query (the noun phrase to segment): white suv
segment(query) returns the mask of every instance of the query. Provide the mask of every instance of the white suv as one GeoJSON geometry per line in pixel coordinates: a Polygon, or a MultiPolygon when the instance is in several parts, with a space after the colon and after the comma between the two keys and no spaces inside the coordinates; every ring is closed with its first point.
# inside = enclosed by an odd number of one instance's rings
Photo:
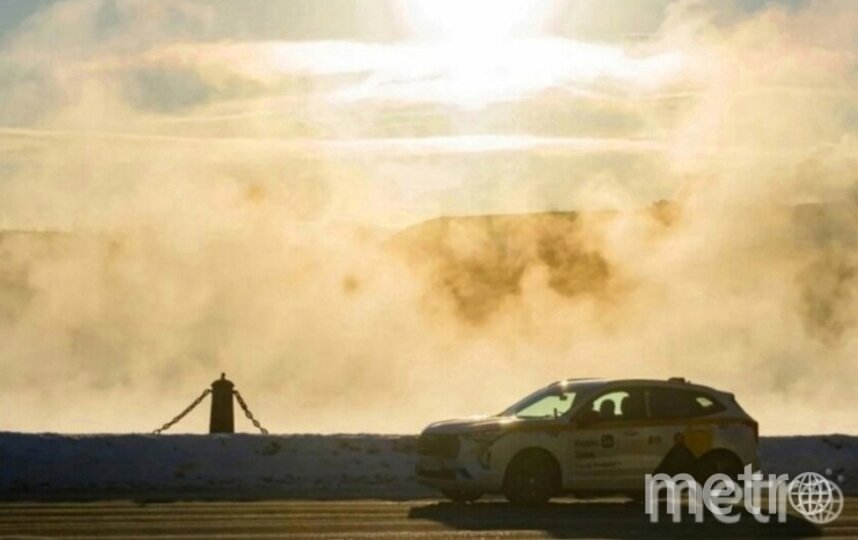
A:
{"type": "Polygon", "coordinates": [[[747,463],[757,469],[758,424],[736,402],[734,395],[674,378],[667,381],[578,379],[557,382],[531,394],[495,416],[437,422],[427,427],[419,437],[417,475],[421,482],[439,489],[446,497],[458,501],[473,501],[485,493],[503,493],[510,502],[529,505],[545,503],[553,496],[569,492],[575,495],[619,493],[637,495],[643,491],[645,473],[664,472],[670,474],[688,472],[701,480],[716,472],[737,476],[747,463]]]}

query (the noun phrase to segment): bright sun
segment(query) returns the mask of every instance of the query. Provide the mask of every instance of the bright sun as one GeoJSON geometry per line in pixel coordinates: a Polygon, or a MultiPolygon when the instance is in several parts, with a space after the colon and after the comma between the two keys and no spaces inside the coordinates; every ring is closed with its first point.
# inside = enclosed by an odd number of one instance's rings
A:
{"type": "Polygon", "coordinates": [[[622,80],[625,87],[647,88],[675,72],[681,58],[673,53],[647,57],[632,57],[620,46],[585,43],[554,35],[549,30],[548,23],[560,16],[556,2],[549,0],[397,0],[398,12],[413,34],[412,39],[393,46],[387,57],[390,62],[378,75],[360,88],[360,95],[365,96],[369,92],[391,99],[418,100],[434,100],[470,108],[482,107],[490,103],[513,99],[549,88],[575,84],[584,89],[597,81],[622,80]]]}
{"type": "Polygon", "coordinates": [[[407,17],[414,26],[418,34],[426,35],[433,38],[457,41],[495,41],[509,38],[518,34],[537,31],[548,14],[549,2],[542,0],[407,0],[402,4],[407,17]]]}

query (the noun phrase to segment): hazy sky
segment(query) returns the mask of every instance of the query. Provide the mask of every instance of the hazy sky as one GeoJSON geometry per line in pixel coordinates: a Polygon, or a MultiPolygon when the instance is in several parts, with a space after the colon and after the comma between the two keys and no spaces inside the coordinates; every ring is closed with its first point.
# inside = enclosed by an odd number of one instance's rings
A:
{"type": "Polygon", "coordinates": [[[583,0],[563,2],[333,1],[207,2],[200,1],[156,2],[84,0],[37,2],[14,0],[0,3],[0,191],[7,226],[97,227],[117,217],[110,193],[139,189],[138,175],[114,174],[164,144],[179,161],[211,142],[206,161],[226,159],[221,147],[237,162],[299,158],[301,162],[274,168],[279,175],[297,172],[313,180],[319,159],[326,163],[326,184],[332,192],[349,182],[348,197],[332,194],[322,208],[304,208],[304,215],[329,215],[395,225],[445,213],[473,213],[638,205],[675,195],[689,177],[724,165],[723,157],[750,152],[772,164],[789,166],[811,144],[835,143],[856,130],[854,75],[845,64],[855,54],[854,7],[848,2],[635,2],[583,0]],[[111,183],[78,179],[76,195],[49,177],[50,156],[83,138],[105,147],[89,176],[111,175],[111,183]],[[776,102],[794,104],[795,114],[808,114],[801,104],[830,109],[810,124],[758,134],[759,122],[783,123],[794,119],[766,117],[776,102]],[[19,175],[46,185],[49,194],[9,179],[19,175]],[[107,197],[96,211],[86,202],[94,196],[107,197]],[[734,49],[751,53],[737,61],[734,49]]]}
{"type": "Polygon", "coordinates": [[[0,229],[57,230],[80,235],[61,241],[7,239],[0,243],[0,406],[0,429],[125,430],[166,420],[223,368],[242,380],[246,398],[290,414],[274,417],[272,430],[414,430],[438,416],[494,410],[544,382],[568,376],[688,376],[744,392],[770,432],[858,429],[839,399],[850,394],[858,369],[858,290],[853,220],[858,180],[858,3],[853,1],[391,0],[152,1],[148,0],[1,0],[0,5],[0,229]],[[437,216],[563,210],[621,209],[631,215],[658,200],[672,200],[684,218],[621,222],[591,231],[542,230],[506,240],[491,230],[452,231],[412,265],[389,259],[387,233],[437,216]],[[768,209],[809,202],[845,203],[847,212],[799,222],[768,209]],[[457,308],[488,298],[490,310],[464,322],[457,308]],[[606,285],[587,289],[574,284],[604,265],[606,285]],[[559,243],[562,256],[535,250],[547,236],[559,243]],[[514,271],[500,278],[489,274],[510,263],[514,271]],[[469,390],[486,377],[485,394],[469,390]],[[828,402],[809,400],[822,387],[828,402]],[[155,407],[147,406],[153,393],[165,396],[155,407]]]}

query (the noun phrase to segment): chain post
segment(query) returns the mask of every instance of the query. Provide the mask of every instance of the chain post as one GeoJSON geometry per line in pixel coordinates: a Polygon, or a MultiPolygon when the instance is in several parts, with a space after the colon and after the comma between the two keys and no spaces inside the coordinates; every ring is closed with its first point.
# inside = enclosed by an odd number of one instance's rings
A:
{"type": "Polygon", "coordinates": [[[220,378],[211,384],[211,410],[209,428],[209,434],[222,433],[234,433],[234,412],[233,414],[234,395],[233,391],[234,385],[231,380],[226,379],[225,373],[222,373],[220,378]]]}
{"type": "MultiPolygon", "coordinates": [[[[154,429],[152,433],[157,435],[167,430],[181,420],[195,408],[198,406],[203,399],[212,393],[212,388],[206,388],[199,397],[196,398],[190,405],[168,422],[158,429],[154,429]]],[[[260,432],[265,435],[269,434],[268,430],[262,426],[258,420],[253,415],[245,401],[240,393],[237,389],[232,389],[232,392],[243,411],[245,415],[260,432]]]]}

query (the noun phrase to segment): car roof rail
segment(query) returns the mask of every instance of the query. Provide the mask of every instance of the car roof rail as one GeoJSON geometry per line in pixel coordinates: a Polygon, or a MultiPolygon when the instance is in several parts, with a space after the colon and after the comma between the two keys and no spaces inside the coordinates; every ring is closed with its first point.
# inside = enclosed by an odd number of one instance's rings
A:
{"type": "Polygon", "coordinates": [[[669,379],[668,377],[668,382],[675,383],[681,383],[686,384],[690,382],[683,377],[670,377],[669,379]]]}

